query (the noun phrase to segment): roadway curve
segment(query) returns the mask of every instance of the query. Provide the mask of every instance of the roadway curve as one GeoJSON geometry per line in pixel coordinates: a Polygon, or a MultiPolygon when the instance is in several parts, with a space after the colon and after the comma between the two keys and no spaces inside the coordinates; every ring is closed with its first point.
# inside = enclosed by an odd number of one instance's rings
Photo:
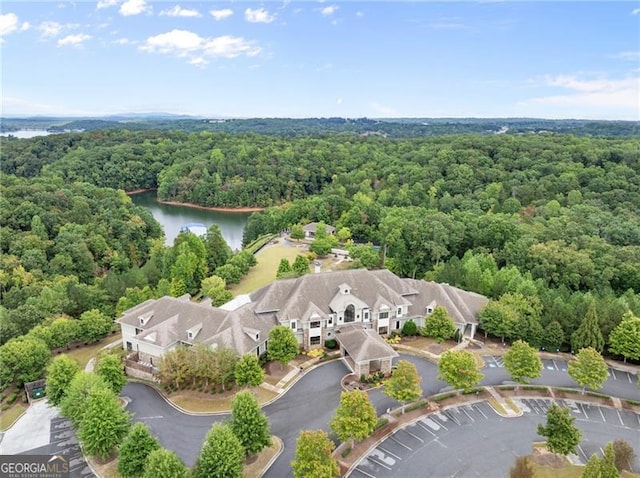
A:
{"type": "MultiPolygon", "coordinates": [[[[284,450],[265,474],[266,478],[281,478],[293,476],[289,463],[294,458],[296,438],[302,429],[323,429],[328,431],[328,424],[338,404],[341,391],[340,380],[348,371],[341,360],[329,362],[306,373],[283,395],[264,409],[271,425],[271,433],[281,438],[284,444],[284,450]]],[[[205,436],[213,423],[230,418],[229,414],[207,415],[186,415],[168,404],[153,388],[140,383],[129,382],[121,394],[128,399],[127,409],[133,414],[133,420],[146,423],[164,447],[174,451],[190,466],[194,464],[205,436]]],[[[399,358],[415,363],[422,378],[422,388],[425,396],[432,395],[447,387],[447,383],[437,380],[437,365],[422,358],[402,353],[399,358]]],[[[566,373],[566,362],[561,359],[545,359],[542,377],[531,383],[575,388],[575,384],[566,373]]],[[[609,395],[638,400],[639,393],[635,382],[629,373],[615,373],[605,383],[600,391],[609,395]]],[[[499,358],[492,366],[485,366],[482,371],[485,375],[481,385],[499,385],[511,379],[506,370],[499,366],[499,358]]],[[[385,395],[378,389],[368,394],[378,413],[383,414],[387,409],[397,407],[398,403],[385,395]]]]}

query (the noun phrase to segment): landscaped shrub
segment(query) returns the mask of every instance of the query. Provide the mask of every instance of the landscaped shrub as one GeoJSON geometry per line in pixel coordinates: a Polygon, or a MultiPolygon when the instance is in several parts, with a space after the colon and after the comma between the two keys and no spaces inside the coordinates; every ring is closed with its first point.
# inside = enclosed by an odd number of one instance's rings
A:
{"type": "Polygon", "coordinates": [[[457,395],[457,392],[448,392],[450,393],[446,393],[438,395],[432,398],[433,401],[437,402],[453,397],[457,395]]]}
{"type": "Polygon", "coordinates": [[[325,347],[329,349],[333,349],[337,348],[338,345],[336,340],[332,339],[329,339],[325,341],[325,347]]]}
{"type": "Polygon", "coordinates": [[[476,387],[469,390],[461,392],[464,395],[476,394],[482,392],[484,389],[481,387],[476,387]]]}
{"type": "Polygon", "coordinates": [[[19,394],[15,391],[8,395],[6,403],[9,405],[12,405],[16,400],[18,395],[19,394]]]}
{"type": "Polygon", "coordinates": [[[389,420],[385,418],[378,418],[378,419],[374,427],[374,431],[379,429],[385,426],[389,423],[389,420]]]}
{"type": "Polygon", "coordinates": [[[322,356],[324,353],[323,349],[317,348],[318,349],[313,349],[307,352],[306,353],[307,356],[311,358],[316,358],[322,356]]]}
{"type": "Polygon", "coordinates": [[[414,321],[413,320],[409,320],[403,325],[402,332],[402,336],[416,336],[418,332],[418,328],[414,321]]]}

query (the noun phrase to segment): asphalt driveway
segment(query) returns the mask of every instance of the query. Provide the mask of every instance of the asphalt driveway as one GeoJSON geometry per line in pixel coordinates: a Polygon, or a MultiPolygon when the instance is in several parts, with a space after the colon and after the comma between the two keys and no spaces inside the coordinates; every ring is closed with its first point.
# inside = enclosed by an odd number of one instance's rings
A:
{"type": "MultiPolygon", "coordinates": [[[[349,371],[340,360],[327,363],[308,372],[302,377],[280,398],[264,408],[271,425],[271,432],[284,440],[284,450],[264,476],[268,478],[282,478],[292,476],[289,463],[294,458],[296,438],[302,429],[322,429],[329,432],[328,424],[338,404],[341,391],[340,380],[349,371]]],[[[228,419],[230,415],[186,415],[170,406],[151,388],[143,384],[130,382],[121,394],[129,400],[127,408],[133,415],[133,420],[145,422],[165,447],[174,451],[190,466],[194,464],[206,434],[214,422],[228,419]]],[[[432,395],[447,387],[445,382],[437,380],[437,366],[433,363],[415,356],[403,354],[398,358],[415,363],[422,378],[423,395],[432,395]]],[[[611,376],[600,391],[623,398],[638,399],[638,389],[630,377],[625,378],[616,371],[616,376],[611,376]]],[[[545,363],[542,377],[532,383],[572,387],[576,386],[566,373],[566,363],[557,360],[555,365],[545,363]]],[[[503,366],[494,365],[483,368],[485,376],[482,385],[496,385],[511,380],[503,366]]],[[[397,407],[398,403],[385,395],[379,390],[370,391],[370,397],[379,415],[388,409],[397,407]]]]}

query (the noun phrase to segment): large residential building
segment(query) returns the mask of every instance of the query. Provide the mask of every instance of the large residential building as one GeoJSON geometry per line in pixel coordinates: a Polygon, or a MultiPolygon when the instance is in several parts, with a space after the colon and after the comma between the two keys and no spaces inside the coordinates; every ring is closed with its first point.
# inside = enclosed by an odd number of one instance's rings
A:
{"type": "MultiPolygon", "coordinates": [[[[231,347],[240,354],[254,353],[259,355],[266,351],[269,331],[276,325],[284,325],[292,330],[305,350],[321,347],[326,340],[335,339],[340,343],[339,329],[347,326],[368,329],[367,336],[374,332],[382,337],[399,331],[409,319],[422,327],[436,306],[443,306],[452,318],[463,337],[473,338],[477,327],[477,314],[487,301],[486,297],[444,284],[411,279],[402,279],[387,270],[374,270],[360,269],[310,274],[294,279],[278,280],[248,295],[238,297],[219,308],[212,307],[209,302],[193,303],[188,295],[179,298],[165,297],[155,300],[149,300],[125,312],[117,321],[121,325],[124,348],[138,354],[139,360],[152,365],[167,351],[179,345],[191,345],[200,342],[216,347],[231,347]]],[[[350,347],[358,336],[349,331],[350,347]]]]}

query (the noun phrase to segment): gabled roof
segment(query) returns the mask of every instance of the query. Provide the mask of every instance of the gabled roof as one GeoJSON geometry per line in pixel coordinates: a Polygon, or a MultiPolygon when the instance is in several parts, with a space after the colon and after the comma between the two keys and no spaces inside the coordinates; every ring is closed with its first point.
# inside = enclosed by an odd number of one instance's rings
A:
{"type": "Polygon", "coordinates": [[[386,359],[399,356],[398,354],[377,332],[372,329],[367,329],[357,323],[351,325],[343,326],[335,335],[338,341],[352,359],[357,363],[367,362],[371,360],[377,360],[386,359]]]}
{"type": "MultiPolygon", "coordinates": [[[[410,305],[410,301],[381,279],[388,276],[381,274],[375,274],[365,269],[350,270],[318,273],[305,275],[299,278],[282,280],[277,281],[251,295],[252,299],[256,302],[254,310],[259,314],[269,312],[276,312],[279,321],[284,321],[300,318],[304,313],[310,301],[317,305],[325,315],[332,313],[330,306],[332,300],[340,292],[340,286],[348,285],[350,289],[350,294],[368,304],[374,304],[380,300],[391,305],[410,305]]],[[[402,292],[412,291],[411,287],[403,286],[402,292]]],[[[389,272],[392,277],[397,277],[389,272]]]]}
{"type": "Polygon", "coordinates": [[[116,322],[144,329],[138,336],[149,343],[165,348],[180,342],[189,343],[203,342],[210,344],[216,344],[221,347],[231,347],[243,355],[256,347],[255,334],[261,331],[261,338],[266,338],[272,327],[277,325],[272,318],[255,316],[250,303],[231,311],[208,306],[204,307],[198,303],[186,301],[184,297],[176,298],[166,296],[156,300],[149,300],[125,312],[116,322]],[[144,326],[140,326],[139,317],[143,315],[147,316],[152,314],[144,326]],[[188,336],[192,331],[192,339],[188,336]]]}
{"type": "MultiPolygon", "coordinates": [[[[303,226],[303,230],[309,232],[315,233],[317,229],[317,227],[319,223],[317,222],[313,222],[303,226]]],[[[326,224],[325,223],[327,233],[331,234],[335,233],[336,228],[330,225],[326,224]]]]}

